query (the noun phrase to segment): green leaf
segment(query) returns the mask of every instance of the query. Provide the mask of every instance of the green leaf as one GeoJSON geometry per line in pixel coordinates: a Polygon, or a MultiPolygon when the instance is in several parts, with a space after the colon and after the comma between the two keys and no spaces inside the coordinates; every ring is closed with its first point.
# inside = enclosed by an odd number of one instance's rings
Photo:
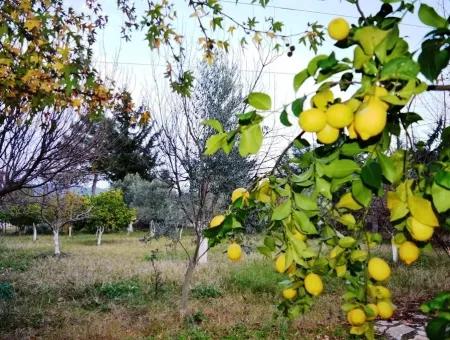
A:
{"type": "Polygon", "coordinates": [[[264,93],[258,92],[253,92],[248,95],[247,100],[248,104],[249,104],[255,108],[261,110],[270,110],[272,106],[272,102],[270,96],[264,93]]]}
{"type": "Polygon", "coordinates": [[[381,80],[396,79],[406,80],[415,79],[420,71],[420,67],[418,63],[411,59],[410,57],[403,56],[393,59],[385,64],[380,73],[381,80]]]}
{"type": "Polygon", "coordinates": [[[435,176],[435,182],[440,185],[448,189],[450,189],[450,172],[448,171],[440,170],[435,176]]]}
{"type": "Polygon", "coordinates": [[[373,161],[369,161],[362,169],[361,174],[361,178],[364,184],[372,188],[377,190],[381,187],[382,173],[381,167],[377,162],[373,161]]]}
{"type": "Polygon", "coordinates": [[[398,178],[394,161],[382,153],[381,152],[377,152],[378,161],[381,167],[382,173],[385,178],[392,184],[400,180],[400,178],[398,178]]]}
{"type": "Polygon", "coordinates": [[[244,157],[250,154],[256,154],[259,150],[262,144],[263,139],[263,135],[260,124],[255,124],[248,126],[243,126],[241,131],[241,136],[239,148],[239,152],[242,157],[244,157]]]}
{"type": "Polygon", "coordinates": [[[372,191],[363,184],[361,180],[356,180],[352,182],[352,195],[357,202],[365,207],[369,207],[370,204],[372,199],[372,191]]]}
{"type": "Polygon", "coordinates": [[[292,200],[288,199],[281,203],[280,205],[273,209],[272,218],[270,219],[275,220],[282,220],[288,217],[291,213],[292,207],[291,201],[292,200]]]}
{"type": "Polygon", "coordinates": [[[211,155],[215,154],[218,150],[222,148],[225,142],[226,144],[227,133],[218,133],[220,134],[213,135],[208,138],[206,142],[205,156],[206,155],[211,155]]]}
{"type": "Polygon", "coordinates": [[[288,118],[288,114],[286,110],[284,109],[280,115],[280,120],[283,125],[288,127],[292,126],[292,125],[289,120],[288,118]]]}
{"type": "Polygon", "coordinates": [[[210,127],[217,131],[217,132],[222,133],[223,131],[223,127],[220,121],[219,121],[215,119],[210,119],[203,121],[202,124],[210,127]]]}
{"type": "Polygon", "coordinates": [[[343,160],[336,160],[332,161],[329,165],[324,166],[324,172],[327,177],[332,178],[342,178],[352,174],[360,169],[359,165],[354,161],[345,159],[341,159],[343,160]]]}
{"type": "Polygon", "coordinates": [[[439,213],[442,213],[450,209],[450,190],[447,189],[441,186],[435,182],[433,182],[431,190],[432,197],[434,206],[439,213]]]}
{"type": "Polygon", "coordinates": [[[306,234],[317,234],[318,232],[314,225],[309,219],[307,215],[303,212],[298,210],[293,210],[292,214],[294,219],[300,227],[302,232],[306,234]]]}
{"type": "Polygon", "coordinates": [[[316,178],[316,189],[318,193],[319,193],[326,198],[330,200],[332,199],[331,189],[331,185],[329,182],[322,178],[316,178]]]}
{"type": "Polygon", "coordinates": [[[317,202],[314,198],[304,195],[305,194],[294,193],[294,200],[297,207],[298,208],[304,210],[310,211],[314,211],[318,210],[317,202]]]}
{"type": "Polygon", "coordinates": [[[239,121],[239,125],[249,125],[254,121],[257,116],[256,112],[255,110],[240,114],[237,115],[239,121]]]}
{"type": "Polygon", "coordinates": [[[447,20],[442,17],[438,14],[437,13],[434,8],[422,3],[419,9],[419,10],[418,14],[420,21],[426,25],[437,28],[447,28],[449,24],[447,20]]]}
{"type": "Polygon", "coordinates": [[[385,31],[375,27],[371,26],[366,26],[356,30],[354,34],[354,40],[359,43],[363,50],[366,55],[373,56],[375,49],[386,37],[389,31],[385,31]]]}
{"type": "Polygon", "coordinates": [[[441,49],[444,43],[440,40],[436,39],[430,39],[422,43],[422,50],[418,58],[418,61],[421,69],[421,73],[428,79],[433,82],[439,75],[444,68],[448,65],[450,58],[450,51],[447,49],[441,49]]]}
{"type": "Polygon", "coordinates": [[[450,335],[448,330],[447,332],[447,328],[450,322],[447,320],[443,318],[435,318],[430,321],[429,322],[426,327],[426,331],[427,335],[430,340],[440,340],[448,338],[450,335]]]}
{"type": "Polygon", "coordinates": [[[323,70],[327,70],[333,68],[338,62],[335,57],[335,53],[333,51],[328,57],[320,60],[317,63],[318,68],[322,69],[323,70]]]}
{"type": "Polygon", "coordinates": [[[349,248],[354,247],[352,246],[356,244],[356,240],[352,237],[348,236],[346,236],[338,240],[338,245],[343,248],[349,248]]]}
{"type": "Polygon", "coordinates": [[[307,69],[309,75],[313,76],[317,70],[319,61],[326,59],[328,59],[328,56],[326,55],[318,55],[313,58],[313,60],[312,58],[308,64],[307,69]]]}
{"type": "Polygon", "coordinates": [[[357,46],[354,51],[354,56],[353,65],[356,70],[362,69],[365,64],[371,59],[371,56],[365,54],[363,50],[360,46],[357,46]]]}
{"type": "Polygon", "coordinates": [[[301,86],[308,78],[310,75],[307,69],[302,70],[302,71],[295,75],[293,83],[293,88],[296,93],[301,86]]]}
{"type": "Polygon", "coordinates": [[[299,117],[300,114],[303,110],[304,101],[306,100],[306,96],[303,96],[303,97],[295,99],[292,103],[291,106],[292,113],[297,117],[299,117]]]}
{"type": "Polygon", "coordinates": [[[352,157],[362,152],[367,150],[367,148],[362,148],[359,144],[358,142],[353,142],[349,143],[345,143],[341,148],[341,154],[348,157],[352,157]]]}

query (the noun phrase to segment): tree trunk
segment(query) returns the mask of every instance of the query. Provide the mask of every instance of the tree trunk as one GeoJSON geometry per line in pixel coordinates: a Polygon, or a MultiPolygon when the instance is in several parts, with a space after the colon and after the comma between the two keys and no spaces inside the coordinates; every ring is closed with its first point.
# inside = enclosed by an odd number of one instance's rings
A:
{"type": "Polygon", "coordinates": [[[184,277],[184,279],[182,287],[182,292],[180,304],[180,314],[182,317],[186,316],[188,307],[188,303],[190,292],[190,288],[192,279],[195,269],[196,265],[196,261],[195,257],[192,257],[189,261],[189,263],[186,271],[184,277]]]}
{"type": "Polygon", "coordinates": [[[37,239],[37,230],[34,222],[33,225],[33,237],[32,239],[34,243],[37,239]]]}
{"type": "Polygon", "coordinates": [[[68,235],[70,239],[72,236],[72,225],[69,225],[68,230],[68,235]]]}
{"type": "Polygon", "coordinates": [[[97,232],[97,246],[100,246],[101,244],[102,239],[102,235],[104,231],[104,228],[102,227],[98,229],[97,232]]]}
{"type": "Polygon", "coordinates": [[[91,192],[91,196],[95,196],[96,192],[97,185],[98,179],[98,173],[96,173],[98,172],[94,173],[93,184],[92,182],[91,192]]]}
{"type": "Polygon", "coordinates": [[[53,228],[53,232],[54,250],[54,255],[56,256],[60,256],[61,252],[60,251],[60,245],[59,232],[59,228],[55,228],[54,230],[53,228]]]}
{"type": "Polygon", "coordinates": [[[206,264],[207,262],[208,243],[208,239],[202,237],[200,242],[198,256],[197,260],[199,264],[206,264]]]}
{"type": "Polygon", "coordinates": [[[129,234],[133,232],[133,224],[134,223],[130,222],[127,229],[127,233],[129,234]]]}
{"type": "Polygon", "coordinates": [[[392,253],[392,259],[394,263],[397,263],[398,261],[398,249],[393,240],[391,241],[392,253]]]}

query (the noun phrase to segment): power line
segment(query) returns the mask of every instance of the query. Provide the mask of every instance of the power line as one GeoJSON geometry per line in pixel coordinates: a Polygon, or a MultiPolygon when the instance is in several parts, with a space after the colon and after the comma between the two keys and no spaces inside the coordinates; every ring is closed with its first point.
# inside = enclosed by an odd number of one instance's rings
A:
{"type": "MultiPolygon", "coordinates": [[[[303,9],[288,7],[269,5],[267,5],[266,8],[270,8],[291,11],[296,12],[300,12],[317,14],[331,16],[337,16],[350,18],[355,19],[359,19],[359,17],[346,14],[342,14],[329,12],[316,11],[312,10],[303,9]]],[[[246,3],[240,2],[236,3],[235,1],[227,0],[222,0],[223,3],[228,3],[232,4],[237,5],[258,6],[253,3],[246,3]]],[[[428,29],[428,27],[421,25],[412,24],[406,23],[401,23],[401,25],[415,27],[424,29],[428,29]]]]}

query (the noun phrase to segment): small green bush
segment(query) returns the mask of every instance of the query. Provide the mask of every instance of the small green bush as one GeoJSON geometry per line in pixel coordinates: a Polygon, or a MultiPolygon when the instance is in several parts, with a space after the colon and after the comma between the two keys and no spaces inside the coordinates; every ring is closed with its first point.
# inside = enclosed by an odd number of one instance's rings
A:
{"type": "Polygon", "coordinates": [[[214,285],[204,284],[200,284],[192,289],[191,292],[192,296],[197,299],[201,299],[216,298],[220,297],[223,295],[221,291],[216,287],[214,285]]]}
{"type": "Polygon", "coordinates": [[[131,298],[137,296],[141,291],[141,284],[136,280],[132,279],[130,280],[126,280],[114,282],[107,283],[103,283],[98,289],[99,293],[109,299],[116,300],[131,298]]]}
{"type": "Polygon", "coordinates": [[[9,300],[13,299],[14,295],[14,289],[10,282],[0,282],[0,300],[9,300]]]}

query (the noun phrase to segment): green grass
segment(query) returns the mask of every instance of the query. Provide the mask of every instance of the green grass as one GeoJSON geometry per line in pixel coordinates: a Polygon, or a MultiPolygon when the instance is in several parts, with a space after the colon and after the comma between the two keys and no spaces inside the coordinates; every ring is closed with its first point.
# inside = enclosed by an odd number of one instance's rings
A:
{"type": "MultiPolygon", "coordinates": [[[[273,270],[273,263],[254,253],[237,263],[228,262],[224,253],[227,244],[223,244],[209,252],[209,264],[197,267],[191,291],[190,312],[186,320],[178,315],[179,296],[186,263],[184,250],[165,247],[171,241],[164,238],[145,244],[138,240],[144,233],[122,234],[104,234],[105,243],[99,247],[95,245],[94,235],[76,234],[70,239],[62,235],[62,250],[65,256],[58,258],[52,257],[52,236],[41,236],[34,244],[29,236],[7,236],[0,243],[0,263],[3,269],[0,284],[0,338],[34,337],[55,338],[55,334],[64,334],[65,338],[182,339],[310,339],[325,335],[332,339],[347,339],[347,330],[340,306],[343,283],[324,276],[325,292],[316,301],[310,313],[290,323],[276,315],[280,288],[277,283],[284,277],[273,270]],[[153,267],[149,255],[158,248],[153,267]],[[159,278],[156,292],[155,277],[158,272],[159,278]]],[[[394,295],[394,302],[421,301],[439,291],[450,288],[448,280],[450,260],[442,254],[433,251],[422,255],[419,261],[411,266],[393,265],[393,274],[389,283],[394,295]]],[[[389,247],[382,247],[376,253],[389,260],[389,247]]],[[[190,252],[193,246],[190,236],[185,236],[183,241],[190,252]]]]}

